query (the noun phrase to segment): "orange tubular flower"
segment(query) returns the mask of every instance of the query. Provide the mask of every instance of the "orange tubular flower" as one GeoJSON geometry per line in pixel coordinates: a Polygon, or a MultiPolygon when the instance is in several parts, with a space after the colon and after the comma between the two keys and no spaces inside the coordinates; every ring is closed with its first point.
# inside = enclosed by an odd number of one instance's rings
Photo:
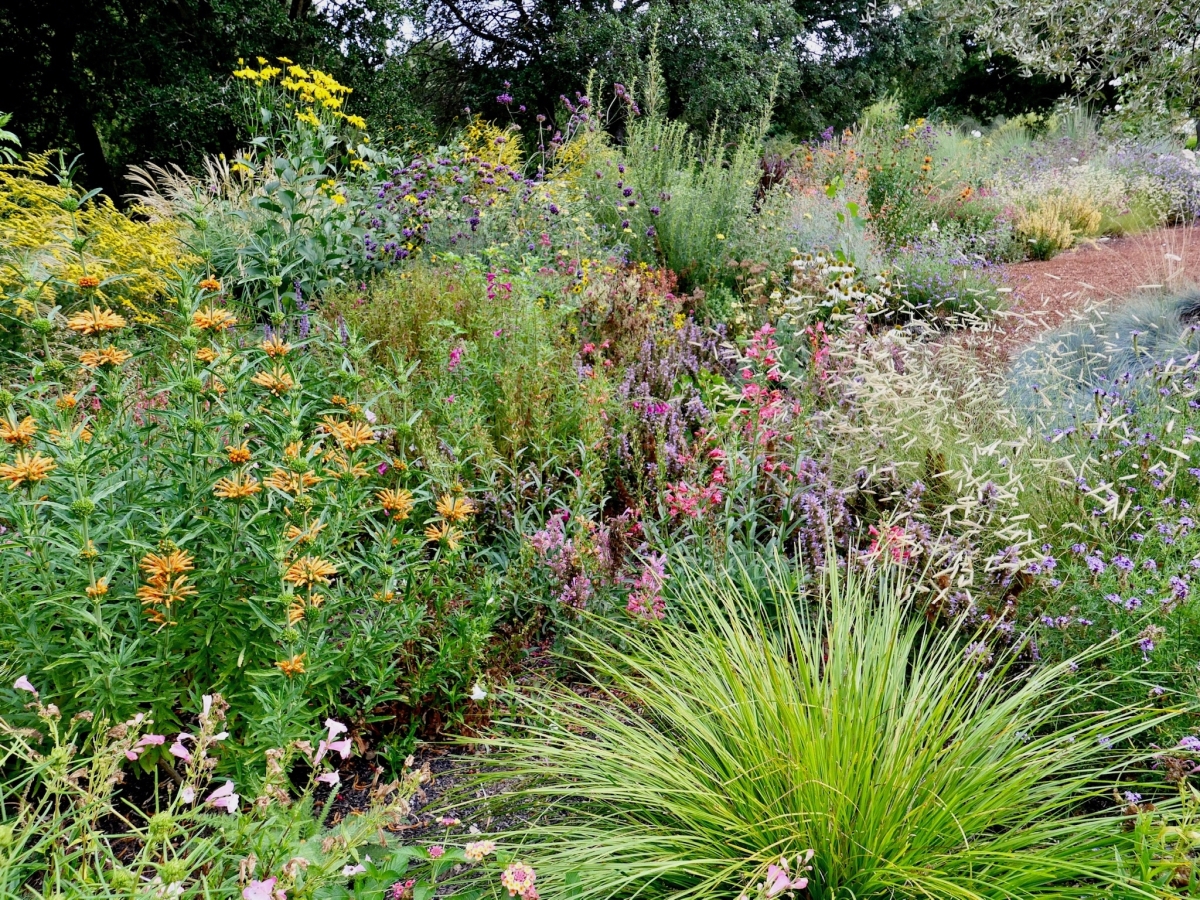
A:
{"type": "Polygon", "coordinates": [[[100,283],[100,279],[94,276],[82,276],[77,281],[77,285],[82,289],[93,289],[98,287],[100,283]]]}
{"type": "Polygon", "coordinates": [[[263,341],[260,348],[271,358],[281,357],[287,355],[291,349],[291,345],[285,342],[276,334],[272,334],[271,337],[263,341]]]}
{"type": "Polygon", "coordinates": [[[164,580],[194,570],[194,559],[187,551],[179,549],[172,549],[162,554],[148,553],[140,563],[140,567],[150,580],[164,580]]]}
{"type": "Polygon", "coordinates": [[[318,584],[328,584],[330,577],[337,574],[337,568],[331,563],[319,557],[313,556],[305,556],[293,562],[283,576],[285,581],[294,585],[311,589],[318,584]]]}
{"type": "Polygon", "coordinates": [[[335,452],[327,456],[330,468],[326,470],[326,474],[336,477],[343,476],[355,478],[364,478],[369,476],[369,470],[361,463],[352,463],[344,453],[335,452]]]}
{"type": "Polygon", "coordinates": [[[193,325],[200,330],[208,330],[219,332],[231,328],[237,324],[237,319],[227,310],[211,307],[203,310],[197,311],[193,316],[193,325]]]}
{"type": "Polygon", "coordinates": [[[37,426],[35,421],[31,416],[27,416],[19,422],[15,424],[7,420],[0,420],[0,439],[9,444],[21,447],[28,447],[37,431],[37,426]]]}
{"type": "Polygon", "coordinates": [[[231,478],[221,478],[214,487],[214,495],[220,498],[240,501],[260,492],[263,488],[256,479],[239,471],[231,478]]]}
{"type": "Polygon", "coordinates": [[[196,353],[196,358],[201,362],[207,365],[217,360],[219,355],[216,350],[210,347],[205,347],[200,349],[196,353]]]}
{"type": "Polygon", "coordinates": [[[197,594],[196,588],[188,583],[187,576],[181,575],[173,579],[163,578],[153,578],[145,585],[138,589],[137,596],[145,607],[161,606],[169,610],[171,606],[197,594]]]}
{"type": "Polygon", "coordinates": [[[86,310],[78,313],[70,318],[67,324],[70,329],[85,335],[94,335],[109,331],[118,330],[126,326],[127,322],[123,317],[106,309],[99,309],[95,310],[86,310]]]}
{"type": "Polygon", "coordinates": [[[99,368],[108,366],[119,367],[131,358],[132,354],[127,351],[112,347],[105,347],[100,350],[89,350],[82,353],[80,359],[82,365],[88,368],[99,368]]]}
{"type": "Polygon", "coordinates": [[[436,502],[436,508],[439,515],[448,522],[458,522],[467,518],[476,510],[473,503],[469,498],[450,495],[444,495],[436,502]]]}
{"type": "Polygon", "coordinates": [[[305,674],[305,668],[304,662],[306,654],[302,653],[294,656],[291,659],[278,661],[275,664],[282,672],[286,676],[290,678],[298,674],[305,674]]]}
{"type": "Polygon", "coordinates": [[[278,467],[264,481],[265,485],[289,495],[296,496],[308,488],[320,483],[321,478],[312,472],[295,473],[278,467]]]}
{"type": "Polygon", "coordinates": [[[279,396],[295,386],[294,380],[290,374],[280,366],[276,366],[270,371],[258,372],[250,381],[255,384],[267,390],[274,396],[279,396]]]}
{"type": "Polygon", "coordinates": [[[434,543],[444,542],[450,550],[457,550],[462,537],[462,533],[445,522],[441,522],[428,525],[425,530],[424,534],[427,542],[434,543]]]}
{"type": "Polygon", "coordinates": [[[29,454],[24,451],[17,451],[14,462],[0,465],[0,480],[8,481],[10,490],[27,483],[31,484],[45,479],[56,468],[56,464],[49,458],[44,456],[40,453],[29,454]]]}
{"type": "Polygon", "coordinates": [[[289,525],[285,534],[286,540],[300,544],[307,544],[312,542],[318,537],[320,533],[326,526],[326,522],[316,522],[306,529],[295,525],[289,525]]]}
{"type": "Polygon", "coordinates": [[[238,465],[248,462],[251,458],[251,453],[247,445],[244,443],[240,445],[230,445],[226,447],[226,452],[229,462],[238,465]]]}
{"type": "Polygon", "coordinates": [[[383,509],[390,514],[396,521],[402,521],[408,517],[414,505],[413,496],[407,489],[385,489],[380,491],[376,495],[383,509]]]}
{"type": "Polygon", "coordinates": [[[221,290],[221,283],[216,278],[209,277],[199,282],[198,287],[203,290],[217,292],[221,290]]]}
{"type": "Polygon", "coordinates": [[[348,451],[352,452],[364,446],[375,443],[375,437],[370,427],[364,423],[354,422],[340,423],[332,432],[335,439],[348,451]]]}

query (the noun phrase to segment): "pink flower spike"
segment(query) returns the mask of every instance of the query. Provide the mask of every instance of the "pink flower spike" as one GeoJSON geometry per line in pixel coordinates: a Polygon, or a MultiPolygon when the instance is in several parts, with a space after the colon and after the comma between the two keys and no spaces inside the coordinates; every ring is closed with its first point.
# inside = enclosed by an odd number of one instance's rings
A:
{"type": "Polygon", "coordinates": [[[274,887],[277,880],[274,876],[270,878],[262,881],[253,880],[243,889],[242,894],[243,900],[275,900],[274,895],[274,887]]]}
{"type": "Polygon", "coordinates": [[[26,676],[21,676],[14,682],[13,687],[15,690],[19,690],[29,692],[36,698],[39,696],[39,692],[33,686],[26,676]]]}
{"type": "Polygon", "coordinates": [[[176,740],[168,749],[169,753],[188,763],[192,762],[192,755],[180,741],[176,740]]]}
{"type": "Polygon", "coordinates": [[[351,752],[352,744],[351,739],[347,738],[340,741],[328,743],[328,749],[339,753],[343,759],[348,758],[351,752]]]}
{"type": "Polygon", "coordinates": [[[340,776],[338,772],[334,771],[332,772],[328,772],[318,776],[315,781],[331,785],[338,785],[340,782],[340,776]]]}

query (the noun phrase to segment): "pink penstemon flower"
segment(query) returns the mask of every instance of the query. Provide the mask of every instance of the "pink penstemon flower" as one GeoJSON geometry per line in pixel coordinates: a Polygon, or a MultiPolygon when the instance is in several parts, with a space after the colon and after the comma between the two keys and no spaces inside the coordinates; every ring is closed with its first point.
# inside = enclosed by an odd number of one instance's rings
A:
{"type": "Polygon", "coordinates": [[[32,694],[35,699],[39,697],[39,693],[26,676],[21,676],[13,684],[14,689],[28,692],[32,694]]]}
{"type": "Polygon", "coordinates": [[[132,748],[125,751],[125,754],[128,760],[135,761],[144,753],[147,747],[154,746],[161,746],[165,741],[164,735],[148,734],[141,737],[136,744],[132,748]]]}
{"type": "Polygon", "coordinates": [[[234,781],[227,781],[222,787],[218,788],[206,798],[205,803],[219,809],[223,809],[232,814],[237,812],[239,797],[234,791],[234,781]]]}
{"type": "Polygon", "coordinates": [[[185,747],[183,741],[188,739],[192,739],[190,734],[184,733],[180,733],[172,744],[168,749],[168,752],[187,763],[192,763],[192,755],[189,750],[185,747]]]}
{"type": "Polygon", "coordinates": [[[349,757],[352,747],[351,738],[346,738],[339,741],[335,740],[337,736],[348,731],[348,727],[332,719],[327,719],[325,723],[328,730],[327,738],[320,741],[313,765],[320,762],[329,751],[337,752],[343,760],[349,757]]]}

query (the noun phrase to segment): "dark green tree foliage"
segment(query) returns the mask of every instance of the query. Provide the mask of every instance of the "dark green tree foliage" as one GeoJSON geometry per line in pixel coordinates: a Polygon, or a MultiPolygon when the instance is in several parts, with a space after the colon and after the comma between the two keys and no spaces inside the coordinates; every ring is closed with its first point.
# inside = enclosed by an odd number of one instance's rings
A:
{"type": "Polygon", "coordinates": [[[387,142],[428,144],[469,110],[497,120],[512,117],[531,134],[534,116],[561,117],[560,96],[583,91],[594,72],[594,88],[610,99],[614,83],[637,78],[655,35],[666,84],[669,115],[704,131],[717,119],[730,133],[756,116],[769,85],[777,79],[776,126],[803,138],[854,122],[862,108],[885,94],[900,96],[907,114],[918,115],[937,107],[982,118],[1047,104],[1063,87],[1019,77],[1016,66],[953,37],[945,40],[921,11],[878,11],[872,0],[343,0],[312,6],[312,0],[25,0],[0,4],[0,59],[13,126],[28,151],[57,147],[84,154],[84,180],[117,198],[124,192],[123,173],[130,164],[174,162],[195,171],[206,153],[232,153],[237,147],[229,74],[241,58],[282,56],[325,69],[356,89],[350,103],[387,142]]]}
{"type": "Polygon", "coordinates": [[[203,154],[232,148],[235,142],[229,78],[239,56],[287,56],[306,61],[322,55],[329,25],[311,13],[311,0],[24,0],[0,4],[0,72],[5,73],[5,105],[14,113],[13,125],[28,150],[59,147],[84,154],[86,180],[117,198],[123,191],[119,176],[127,165],[147,160],[174,161],[194,168],[203,154]]]}
{"type": "Polygon", "coordinates": [[[777,75],[776,125],[804,138],[853,123],[864,106],[887,94],[899,95],[908,114],[919,115],[939,106],[951,113],[986,117],[1044,104],[1062,92],[1020,77],[1014,64],[1002,57],[987,58],[980,48],[946,32],[923,11],[879,10],[873,0],[636,0],[623,3],[601,0],[414,0],[415,30],[404,72],[445,122],[468,107],[487,116],[513,115],[556,114],[558,96],[583,90],[589,72],[595,72],[595,85],[611,96],[613,82],[627,82],[641,71],[653,36],[657,38],[671,115],[703,131],[717,116],[732,129],[754,116],[769,85],[777,75]],[[516,101],[505,109],[495,99],[505,93],[516,101]]]}

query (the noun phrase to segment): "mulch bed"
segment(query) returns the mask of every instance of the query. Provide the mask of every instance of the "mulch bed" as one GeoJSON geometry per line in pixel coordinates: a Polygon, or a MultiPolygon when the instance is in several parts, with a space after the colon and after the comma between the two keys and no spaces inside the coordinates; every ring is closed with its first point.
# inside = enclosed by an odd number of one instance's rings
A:
{"type": "Polygon", "coordinates": [[[1142,294],[1181,291],[1200,285],[1200,227],[1160,228],[1134,236],[1090,240],[1047,261],[1020,262],[1003,267],[1004,286],[1012,292],[1012,306],[998,315],[992,326],[959,333],[959,339],[983,361],[999,367],[1006,366],[1020,349],[1032,342],[1039,334],[1066,322],[1090,306],[1117,305],[1142,294]]]}

